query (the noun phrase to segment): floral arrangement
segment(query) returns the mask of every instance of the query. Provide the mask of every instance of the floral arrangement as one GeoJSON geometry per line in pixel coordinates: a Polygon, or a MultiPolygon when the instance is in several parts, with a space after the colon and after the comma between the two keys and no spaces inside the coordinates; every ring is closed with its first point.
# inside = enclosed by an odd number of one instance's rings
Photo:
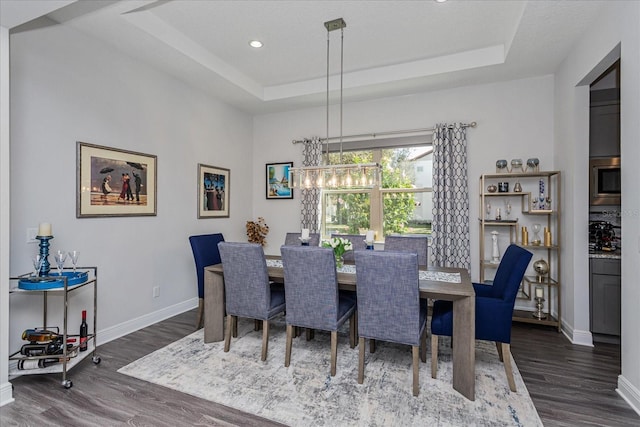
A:
{"type": "Polygon", "coordinates": [[[334,237],[329,240],[324,241],[322,245],[323,247],[332,248],[336,257],[337,258],[341,257],[345,252],[353,249],[352,243],[347,239],[339,237],[334,237]]]}
{"type": "Polygon", "coordinates": [[[246,226],[246,233],[248,237],[248,241],[252,243],[260,243],[263,247],[266,243],[266,236],[269,232],[269,228],[265,221],[263,217],[258,217],[258,221],[247,221],[246,226]]]}

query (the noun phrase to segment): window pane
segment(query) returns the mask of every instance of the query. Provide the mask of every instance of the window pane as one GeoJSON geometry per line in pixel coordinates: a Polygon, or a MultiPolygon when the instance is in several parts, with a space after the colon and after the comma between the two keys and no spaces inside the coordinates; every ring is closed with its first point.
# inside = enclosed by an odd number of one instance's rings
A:
{"type": "MultiPolygon", "coordinates": [[[[373,152],[370,150],[363,151],[344,151],[342,154],[342,160],[339,152],[329,152],[329,164],[335,165],[336,164],[370,163],[373,162],[373,152]]],[[[327,155],[323,153],[323,158],[327,155]]]]}
{"type": "Polygon", "coordinates": [[[390,149],[382,150],[381,164],[383,169],[383,188],[407,188],[426,187],[431,188],[432,184],[432,156],[431,152],[432,148],[427,146],[413,147],[390,149]]]}
{"type": "Polygon", "coordinates": [[[360,234],[361,230],[368,230],[370,225],[370,196],[368,192],[358,193],[337,193],[333,192],[324,194],[324,222],[324,235],[327,237],[334,233],[341,234],[360,234]]]}
{"type": "Polygon", "coordinates": [[[383,232],[385,236],[391,234],[431,234],[432,212],[432,192],[417,192],[415,193],[385,193],[383,196],[383,232]]]}

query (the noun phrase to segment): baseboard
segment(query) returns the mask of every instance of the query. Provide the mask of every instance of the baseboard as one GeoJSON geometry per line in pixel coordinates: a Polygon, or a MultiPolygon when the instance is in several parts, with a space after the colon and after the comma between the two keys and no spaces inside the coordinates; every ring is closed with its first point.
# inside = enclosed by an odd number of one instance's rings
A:
{"type": "Polygon", "coordinates": [[[13,394],[13,388],[11,383],[10,382],[6,382],[1,385],[0,386],[0,407],[13,402],[14,401],[13,394]]]}
{"type": "Polygon", "coordinates": [[[139,317],[102,330],[98,330],[96,344],[101,345],[156,323],[197,307],[198,307],[198,298],[193,298],[188,300],[139,317]]]}
{"type": "Polygon", "coordinates": [[[569,340],[572,344],[585,346],[589,347],[593,347],[593,339],[592,335],[590,331],[579,330],[575,330],[563,320],[561,323],[561,328],[562,332],[569,340]]]}
{"type": "Polygon", "coordinates": [[[638,415],[640,415],[640,390],[628,381],[624,376],[620,375],[618,378],[618,387],[616,390],[619,395],[625,400],[638,415]]]}

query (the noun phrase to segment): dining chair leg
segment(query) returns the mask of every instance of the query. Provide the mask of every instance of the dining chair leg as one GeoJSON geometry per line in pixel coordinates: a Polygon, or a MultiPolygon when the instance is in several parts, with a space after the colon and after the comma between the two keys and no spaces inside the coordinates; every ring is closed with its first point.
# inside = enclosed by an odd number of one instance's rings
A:
{"type": "Polygon", "coordinates": [[[361,337],[359,339],[359,352],[358,375],[358,384],[362,384],[364,379],[364,370],[365,348],[365,338],[361,337]]]}
{"type": "Polygon", "coordinates": [[[292,340],[294,332],[294,326],[289,324],[287,324],[286,329],[286,341],[285,358],[285,362],[284,366],[288,368],[290,364],[292,345],[292,340]]]}
{"type": "Polygon", "coordinates": [[[504,362],[502,349],[501,344],[501,343],[496,341],[495,343],[499,358],[500,362],[504,362]]]}
{"type": "Polygon", "coordinates": [[[418,396],[419,392],[419,364],[420,350],[419,346],[412,346],[413,371],[413,396],[418,396]]]}
{"type": "Polygon", "coordinates": [[[354,313],[350,318],[349,328],[350,336],[350,348],[355,348],[356,344],[356,339],[355,332],[357,327],[356,322],[357,320],[355,310],[354,313]]]}
{"type": "Polygon", "coordinates": [[[427,328],[425,327],[422,334],[420,347],[421,359],[423,363],[426,363],[426,359],[427,345],[426,341],[427,333],[427,328]]]}
{"type": "Polygon", "coordinates": [[[237,338],[238,334],[238,320],[237,316],[234,316],[233,327],[233,337],[236,338],[237,338]]]}
{"type": "Polygon", "coordinates": [[[376,345],[374,338],[369,340],[370,344],[370,353],[375,353],[376,345]]]}
{"type": "Polygon", "coordinates": [[[228,314],[227,317],[226,329],[225,334],[225,339],[224,352],[228,352],[230,348],[231,335],[233,327],[234,320],[234,316],[228,314]]]}
{"type": "Polygon", "coordinates": [[[198,305],[198,309],[196,321],[196,330],[201,328],[203,323],[204,318],[203,313],[204,315],[204,298],[199,298],[198,305]]]}
{"type": "Polygon", "coordinates": [[[434,379],[437,377],[437,372],[438,344],[438,336],[432,333],[431,340],[431,374],[434,379]]]}
{"type": "Polygon", "coordinates": [[[337,331],[331,331],[331,376],[335,376],[336,375],[337,353],[337,347],[338,335],[337,331]]]}
{"type": "Polygon", "coordinates": [[[263,328],[262,349],[262,354],[261,359],[262,361],[266,361],[268,349],[269,324],[269,320],[263,320],[262,325],[263,323],[262,330],[263,328]]]}
{"type": "Polygon", "coordinates": [[[506,374],[509,385],[510,390],[513,392],[517,392],[514,379],[512,366],[511,361],[510,344],[506,343],[501,343],[503,357],[503,361],[506,374]]]}
{"type": "Polygon", "coordinates": [[[305,331],[306,336],[306,340],[309,341],[313,339],[314,339],[315,334],[315,330],[310,328],[306,328],[306,333],[305,331]]]}
{"type": "Polygon", "coordinates": [[[258,331],[262,328],[261,327],[262,322],[260,320],[256,319],[254,319],[254,331],[258,331]]]}

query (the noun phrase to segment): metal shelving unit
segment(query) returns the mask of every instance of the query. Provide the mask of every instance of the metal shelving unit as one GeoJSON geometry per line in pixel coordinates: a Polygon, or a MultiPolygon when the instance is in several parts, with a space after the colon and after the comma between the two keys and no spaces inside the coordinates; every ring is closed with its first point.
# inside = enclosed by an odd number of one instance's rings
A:
{"type": "Polygon", "coordinates": [[[514,309],[513,321],[553,326],[561,331],[561,286],[560,282],[561,272],[561,226],[560,222],[561,210],[561,172],[557,171],[532,172],[482,174],[479,181],[480,207],[479,255],[480,265],[480,283],[490,283],[491,277],[498,265],[486,257],[487,231],[509,228],[509,242],[517,244],[533,253],[532,263],[542,258],[549,264],[549,272],[540,278],[535,272],[525,274],[518,296],[519,301],[526,303],[526,301],[534,302],[535,287],[543,287],[546,306],[543,311],[544,319],[533,316],[534,309],[514,309]],[[551,245],[535,244],[522,242],[521,233],[523,226],[529,227],[533,223],[538,223],[552,231],[553,239],[551,245]],[[513,202],[511,217],[519,217],[508,221],[492,219],[486,212],[487,202],[507,200],[504,198],[511,198],[515,201],[520,200],[520,210],[513,202]],[[550,198],[550,202],[541,209],[534,206],[535,188],[543,180],[545,187],[545,196],[550,198]],[[489,192],[488,185],[495,185],[499,182],[509,182],[512,186],[516,180],[525,191],[489,192]]]}
{"type": "MultiPolygon", "coordinates": [[[[96,354],[97,297],[97,267],[77,267],[76,271],[87,271],[87,279],[81,283],[69,284],[66,276],[51,275],[43,278],[62,282],[62,286],[46,289],[23,289],[19,287],[20,280],[28,278],[29,274],[10,278],[11,283],[16,285],[10,286],[10,294],[36,295],[41,293],[43,300],[43,330],[47,330],[48,322],[47,316],[48,308],[48,296],[62,295],[64,300],[63,310],[62,347],[62,353],[53,355],[46,354],[35,356],[22,355],[20,349],[9,356],[9,377],[15,377],[25,375],[62,373],[61,385],[67,389],[71,388],[74,384],[67,377],[67,373],[75,366],[90,355],[94,364],[99,364],[101,360],[96,354]],[[93,327],[87,335],[87,351],[79,351],[79,334],[68,334],[68,318],[69,294],[93,284],[93,327]],[[37,362],[43,359],[54,359],[59,358],[59,363],[40,368],[19,370],[17,366],[20,361],[32,361],[37,362]],[[68,339],[76,337],[76,343],[68,346],[68,339]]],[[[65,267],[65,271],[70,270],[65,267]]]]}

